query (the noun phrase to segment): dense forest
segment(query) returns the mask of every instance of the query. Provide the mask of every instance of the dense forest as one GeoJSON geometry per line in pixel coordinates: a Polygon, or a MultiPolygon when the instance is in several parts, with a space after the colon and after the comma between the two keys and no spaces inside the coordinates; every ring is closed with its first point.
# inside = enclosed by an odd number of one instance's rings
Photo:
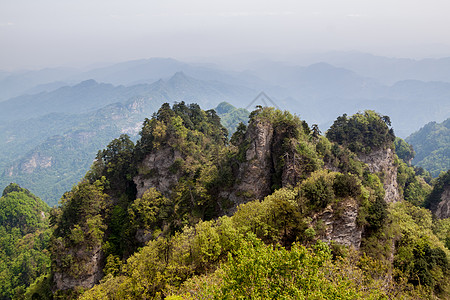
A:
{"type": "Polygon", "coordinates": [[[409,143],[414,147],[416,154],[412,163],[427,170],[435,177],[439,176],[441,172],[446,172],[450,167],[450,118],[441,123],[430,122],[418,131],[410,135],[406,140],[409,143]]]}
{"type": "MultiPolygon", "coordinates": [[[[204,111],[198,105],[181,102],[171,106],[166,103],[150,118],[145,119],[136,144],[126,134],[116,138],[100,151],[85,177],[61,198],[59,206],[50,209],[28,191],[12,184],[6,188],[0,200],[1,261],[0,272],[0,298],[49,299],[53,298],[108,299],[445,299],[450,296],[450,215],[443,209],[450,206],[450,170],[434,180],[425,169],[410,165],[415,151],[404,141],[395,137],[389,118],[372,111],[340,116],[324,135],[319,128],[286,111],[260,106],[250,114],[248,124],[235,122],[246,112],[234,111],[224,119],[236,129],[231,136],[215,110],[204,111]]],[[[224,104],[216,109],[222,115],[231,110],[224,104]]]]}
{"type": "MultiPolygon", "coordinates": [[[[49,214],[50,208],[41,200],[32,194],[27,190],[22,188],[15,184],[10,184],[4,190],[0,202],[0,299],[22,298],[26,291],[32,285],[43,280],[49,271],[50,265],[50,254],[48,249],[51,232],[49,225],[49,214]]],[[[50,290],[42,285],[39,290],[47,295],[50,290]]]]}

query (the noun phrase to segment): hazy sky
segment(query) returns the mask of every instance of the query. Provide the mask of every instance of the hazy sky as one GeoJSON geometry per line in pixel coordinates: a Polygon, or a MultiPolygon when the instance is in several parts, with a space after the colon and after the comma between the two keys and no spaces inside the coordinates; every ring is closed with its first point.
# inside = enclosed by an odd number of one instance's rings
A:
{"type": "Polygon", "coordinates": [[[450,0],[295,0],[259,1],[231,0],[223,1],[207,0],[0,0],[0,69],[10,69],[64,65],[83,65],[95,62],[108,62],[160,56],[180,58],[221,55],[244,52],[279,53],[286,54],[331,50],[360,51],[402,57],[439,55],[450,56],[450,0]]]}

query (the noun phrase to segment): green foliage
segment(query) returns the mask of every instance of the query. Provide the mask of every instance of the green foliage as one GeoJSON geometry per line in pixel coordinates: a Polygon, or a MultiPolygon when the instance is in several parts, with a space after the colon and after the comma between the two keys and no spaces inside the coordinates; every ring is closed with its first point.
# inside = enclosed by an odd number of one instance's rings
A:
{"type": "Polygon", "coordinates": [[[269,298],[294,299],[371,299],[387,299],[387,294],[381,290],[381,282],[372,279],[349,260],[332,261],[331,251],[324,243],[319,242],[311,249],[295,244],[289,250],[279,246],[267,246],[252,234],[240,236],[231,230],[229,219],[224,217],[216,223],[204,222],[191,229],[187,228],[182,233],[170,239],[151,242],[139,252],[128,260],[121,273],[116,276],[108,275],[101,284],[84,293],[80,299],[109,299],[122,298],[145,299],[241,299],[265,299],[269,298]],[[197,276],[194,270],[212,270],[197,276]],[[219,268],[219,261],[223,261],[219,268]]]}
{"type": "Polygon", "coordinates": [[[267,246],[250,236],[237,252],[235,257],[230,255],[227,263],[222,266],[223,273],[219,275],[221,279],[214,296],[223,299],[336,299],[356,299],[360,298],[371,299],[377,299],[383,294],[377,291],[365,292],[347,278],[348,274],[338,274],[331,264],[331,252],[325,244],[318,242],[313,249],[307,249],[303,246],[295,245],[288,251],[284,248],[267,246]]]}
{"type": "Polygon", "coordinates": [[[168,212],[166,206],[170,205],[169,204],[169,200],[154,188],[150,188],[150,189],[146,191],[142,197],[137,199],[132,203],[128,209],[128,215],[131,223],[131,227],[137,229],[137,228],[151,230],[162,229],[163,225],[163,221],[168,218],[168,212]]]}
{"type": "Polygon", "coordinates": [[[373,231],[377,231],[379,229],[383,226],[388,214],[387,209],[387,205],[383,198],[377,197],[375,201],[376,202],[371,203],[368,209],[368,215],[366,218],[366,220],[368,224],[369,229],[373,231]]]}
{"type": "Polygon", "coordinates": [[[46,275],[49,271],[50,263],[50,256],[47,248],[51,232],[48,227],[49,207],[41,200],[32,194],[27,190],[22,188],[16,184],[11,184],[3,191],[3,195],[0,199],[0,299],[20,298],[24,297],[26,290],[38,277],[46,275]]]}
{"type": "Polygon", "coordinates": [[[128,135],[123,134],[118,138],[109,143],[106,149],[98,152],[96,162],[90,172],[85,176],[92,182],[104,176],[108,179],[110,183],[114,185],[114,188],[124,190],[126,182],[130,180],[135,172],[132,164],[133,160],[134,143],[130,139],[128,135]]]}
{"type": "Polygon", "coordinates": [[[403,160],[404,162],[409,163],[414,158],[415,154],[413,147],[402,139],[398,137],[396,137],[394,143],[395,151],[399,158],[403,160]]]}
{"type": "Polygon", "coordinates": [[[55,231],[56,236],[64,236],[69,233],[74,225],[86,226],[86,220],[99,214],[102,210],[106,208],[106,201],[107,195],[103,192],[106,181],[104,177],[102,180],[98,180],[93,183],[92,184],[85,180],[74,186],[72,190],[63,195],[60,207],[55,210],[51,217],[52,224],[56,226],[55,231]]]}
{"type": "Polygon", "coordinates": [[[232,145],[237,146],[241,145],[243,143],[246,130],[247,130],[247,126],[244,123],[240,122],[235,131],[231,137],[230,142],[232,145]]]}
{"type": "Polygon", "coordinates": [[[433,232],[446,247],[446,248],[450,250],[450,218],[446,218],[448,219],[437,219],[433,220],[435,221],[433,228],[433,232]]]}
{"type": "MultiPolygon", "coordinates": [[[[227,133],[215,111],[203,111],[196,104],[187,105],[182,102],[174,105],[164,104],[151,119],[146,119],[136,146],[124,135],[110,143],[98,156],[87,177],[62,198],[61,207],[53,210],[51,220],[55,231],[51,241],[52,271],[79,279],[93,266],[89,259],[95,251],[102,251],[103,258],[99,263],[106,275],[97,286],[82,295],[81,299],[116,298],[171,299],[224,298],[260,298],[311,299],[332,298],[357,299],[362,298],[385,299],[400,295],[405,298],[433,293],[445,295],[448,276],[447,253],[442,246],[447,238],[446,223],[436,223],[434,230],[439,233],[440,241],[432,232],[431,219],[420,210],[405,208],[389,210],[384,200],[384,189],[380,174],[370,173],[368,166],[358,160],[355,152],[364,153],[392,145],[393,134],[389,127],[389,119],[370,111],[347,118],[342,116],[335,130],[346,138],[332,142],[321,135],[316,125],[312,129],[295,115],[270,108],[259,108],[251,113],[249,126],[239,125],[228,146],[227,133]],[[239,205],[232,216],[222,217],[235,204],[226,198],[240,178],[236,178],[251,142],[249,137],[255,126],[267,126],[273,134],[270,149],[271,194],[260,201],[252,201],[239,205]],[[319,240],[329,232],[330,224],[321,220],[323,213],[331,212],[335,221],[350,208],[358,215],[355,221],[363,236],[360,254],[340,245],[332,244],[333,252],[319,240]],[[415,228],[409,215],[425,218],[426,235],[409,236],[407,227],[415,228]],[[151,187],[137,200],[133,177],[146,179],[151,187]],[[148,159],[157,156],[159,150],[167,154],[167,162],[149,166],[148,159]],[[394,271],[389,259],[395,241],[397,248],[394,271]],[[299,243],[311,246],[318,242],[317,247],[307,248],[299,243]],[[433,238],[423,238],[429,233],[433,238]]],[[[406,200],[420,205],[429,189],[423,174],[419,176],[415,169],[398,160],[398,181],[406,200]]]]}
{"type": "Polygon", "coordinates": [[[434,210],[438,204],[441,200],[441,196],[445,189],[450,186],[450,170],[449,170],[445,173],[441,173],[441,174],[436,180],[432,191],[427,198],[425,202],[425,207],[434,210]]]}
{"type": "Polygon", "coordinates": [[[368,153],[381,148],[391,147],[391,143],[394,142],[395,137],[392,129],[389,129],[390,121],[388,116],[382,116],[373,111],[367,110],[363,113],[358,113],[349,118],[348,119],[346,114],[337,118],[337,119],[327,132],[326,135],[329,140],[345,146],[355,153],[368,153]]]}
{"type": "Polygon", "coordinates": [[[52,283],[50,274],[44,274],[46,275],[42,275],[35,280],[27,289],[24,298],[27,299],[52,299],[53,297],[52,287],[52,283]]]}
{"type": "Polygon", "coordinates": [[[405,200],[410,202],[415,205],[419,206],[423,206],[427,197],[430,193],[432,188],[425,180],[426,176],[422,176],[418,175],[415,168],[409,166],[405,163],[403,161],[399,161],[398,169],[397,174],[397,181],[399,186],[399,190],[405,200]]]}
{"type": "Polygon", "coordinates": [[[218,216],[218,205],[222,205],[212,195],[217,193],[221,189],[232,184],[231,166],[227,164],[229,149],[225,148],[227,141],[227,129],[221,125],[219,116],[212,110],[204,111],[196,104],[187,105],[182,102],[174,104],[172,108],[167,104],[163,105],[160,109],[152,118],[145,121],[141,132],[141,138],[137,143],[135,151],[135,158],[138,164],[149,153],[163,147],[175,150],[182,156],[174,160],[169,169],[170,173],[178,178],[178,183],[167,196],[165,207],[166,214],[157,215],[159,225],[167,225],[169,233],[179,230],[186,224],[193,224],[200,219],[209,219],[218,216]]]}
{"type": "Polygon", "coordinates": [[[3,195],[0,199],[0,225],[5,227],[7,230],[11,230],[15,228],[19,229],[23,235],[36,231],[36,230],[45,228],[47,224],[44,220],[50,208],[40,199],[33,195],[27,190],[20,187],[16,184],[12,183],[3,191],[3,195]]]}
{"type": "Polygon", "coordinates": [[[326,207],[331,201],[334,197],[333,180],[334,174],[325,172],[320,172],[314,174],[309,178],[302,183],[301,187],[302,195],[310,201],[314,208],[318,209],[322,209],[326,207]]]}
{"type": "Polygon", "coordinates": [[[92,252],[96,252],[103,246],[105,241],[104,237],[107,227],[104,220],[105,216],[105,212],[108,207],[107,196],[104,192],[104,188],[106,181],[104,177],[92,183],[84,180],[74,187],[71,191],[66,193],[61,200],[61,206],[52,211],[51,222],[54,232],[50,242],[50,249],[52,260],[52,271],[58,273],[64,273],[68,276],[76,277],[83,274],[92,267],[92,252]],[[77,249],[72,251],[67,251],[67,249],[77,249]]]}
{"type": "Polygon", "coordinates": [[[221,120],[222,125],[227,129],[231,136],[239,128],[240,124],[247,124],[250,112],[245,109],[241,108],[236,108],[230,104],[226,102],[222,102],[214,109],[217,113],[221,120]]]}
{"type": "Polygon", "coordinates": [[[192,150],[198,150],[198,146],[191,150],[190,146],[203,145],[211,141],[224,145],[226,141],[228,133],[225,127],[221,126],[220,119],[214,110],[204,111],[196,104],[191,104],[187,105],[183,102],[174,104],[172,109],[169,104],[165,103],[152,118],[145,120],[140,134],[141,138],[137,143],[136,148],[138,156],[138,160],[143,158],[141,156],[153,149],[158,149],[162,143],[170,145],[187,153],[191,153],[192,150]]]}
{"type": "Polygon", "coordinates": [[[430,172],[433,177],[437,177],[441,172],[445,172],[450,169],[450,118],[441,123],[430,122],[418,131],[410,135],[406,140],[409,144],[413,145],[416,152],[416,155],[412,163],[417,166],[422,167],[430,172]]]}
{"type": "Polygon", "coordinates": [[[442,242],[432,232],[433,227],[431,214],[427,209],[416,207],[407,202],[395,203],[390,208],[390,217],[397,228],[396,227],[398,238],[396,244],[396,252],[394,258],[394,265],[396,269],[396,280],[399,281],[405,279],[413,285],[424,285],[433,289],[436,294],[440,295],[448,295],[450,288],[448,279],[450,268],[449,262],[450,252],[446,250],[442,242]]]}
{"type": "Polygon", "coordinates": [[[353,174],[360,178],[362,177],[364,172],[367,168],[357,157],[355,153],[351,152],[348,148],[344,148],[336,143],[331,143],[328,139],[324,137],[320,137],[316,144],[316,149],[317,153],[321,156],[324,162],[327,167],[333,169],[337,169],[344,174],[349,173],[353,174]]]}
{"type": "Polygon", "coordinates": [[[334,192],[337,197],[345,198],[346,197],[358,197],[361,193],[361,182],[357,177],[353,175],[348,173],[349,174],[336,174],[335,179],[334,177],[333,188],[334,192]]]}

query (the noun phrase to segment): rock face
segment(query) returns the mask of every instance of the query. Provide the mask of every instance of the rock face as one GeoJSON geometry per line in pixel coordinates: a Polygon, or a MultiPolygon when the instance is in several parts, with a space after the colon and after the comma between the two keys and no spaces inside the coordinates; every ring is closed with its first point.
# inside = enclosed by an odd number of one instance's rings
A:
{"type": "Polygon", "coordinates": [[[167,195],[171,192],[171,187],[177,183],[180,177],[180,175],[174,164],[178,160],[183,160],[182,156],[180,152],[170,147],[164,147],[152,152],[145,157],[139,167],[140,171],[138,175],[133,178],[134,183],[136,184],[137,192],[137,198],[142,197],[145,191],[152,187],[155,188],[163,194],[167,195]]]}
{"type": "Polygon", "coordinates": [[[332,205],[328,205],[323,211],[315,215],[313,218],[315,225],[320,219],[325,227],[325,231],[321,239],[325,242],[329,242],[334,241],[340,244],[353,247],[356,249],[360,248],[362,233],[363,228],[357,225],[358,205],[356,200],[352,198],[347,198],[333,207],[332,205]]]}
{"type": "Polygon", "coordinates": [[[382,149],[376,150],[368,154],[359,154],[358,158],[369,166],[369,170],[373,173],[383,174],[380,176],[383,180],[383,185],[385,192],[385,196],[384,200],[388,203],[392,203],[397,202],[401,200],[400,194],[398,190],[397,175],[397,170],[398,168],[394,161],[394,153],[392,149],[388,148],[386,149],[382,149]]]}
{"type": "MultiPolygon", "coordinates": [[[[81,287],[87,289],[92,288],[104,276],[101,267],[102,251],[100,246],[98,246],[87,252],[83,247],[79,249],[74,248],[68,250],[71,256],[83,256],[84,258],[82,263],[78,263],[80,269],[82,267],[80,274],[73,274],[63,271],[56,271],[53,273],[54,287],[57,290],[69,290],[75,287],[81,287]]],[[[72,266],[70,267],[76,269],[72,266]]],[[[56,260],[57,264],[58,260],[56,260]]]]}
{"type": "Polygon", "coordinates": [[[278,187],[295,186],[298,182],[302,172],[301,163],[301,159],[294,149],[294,145],[283,147],[284,140],[286,137],[284,133],[279,133],[272,123],[259,120],[254,120],[249,126],[244,138],[245,153],[244,154],[244,161],[239,164],[239,168],[236,174],[237,181],[232,189],[232,193],[225,195],[236,205],[256,199],[262,199],[273,192],[274,185],[278,187]],[[281,163],[280,157],[282,157],[285,163],[281,163]],[[275,179],[278,175],[279,179],[275,179]]]}
{"type": "Polygon", "coordinates": [[[11,177],[19,173],[31,174],[38,168],[51,168],[53,159],[51,156],[44,155],[40,153],[33,153],[28,159],[10,167],[5,171],[4,175],[10,177],[11,177]]]}
{"type": "Polygon", "coordinates": [[[450,218],[450,186],[448,186],[444,188],[444,190],[441,195],[441,200],[438,204],[436,209],[435,212],[436,217],[440,219],[450,218]]]}
{"type": "Polygon", "coordinates": [[[274,131],[273,126],[269,123],[264,123],[259,121],[250,124],[244,139],[249,146],[245,152],[245,161],[239,165],[238,173],[236,177],[237,181],[234,186],[228,198],[237,205],[255,199],[262,199],[271,192],[271,179],[273,168],[273,164],[271,154],[271,150],[274,131]]]}

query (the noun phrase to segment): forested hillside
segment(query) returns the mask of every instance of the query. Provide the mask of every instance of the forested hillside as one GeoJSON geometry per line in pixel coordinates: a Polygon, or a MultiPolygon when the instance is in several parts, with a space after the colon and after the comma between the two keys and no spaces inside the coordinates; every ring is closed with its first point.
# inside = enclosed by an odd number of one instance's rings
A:
{"type": "MultiPolygon", "coordinates": [[[[98,150],[124,132],[135,142],[144,118],[155,112],[162,103],[195,102],[207,109],[217,107],[218,115],[222,114],[218,105],[225,101],[239,108],[240,112],[226,113],[221,117],[225,127],[236,128],[240,120],[246,119],[245,108],[259,92],[265,91],[278,106],[297,114],[310,123],[316,123],[323,129],[329,128],[338,114],[357,112],[369,108],[391,116],[393,126],[398,136],[405,137],[430,121],[441,121],[449,117],[449,105],[450,85],[446,80],[447,72],[443,66],[449,63],[447,59],[418,62],[367,56],[353,60],[350,54],[340,54],[347,58],[343,61],[335,57],[323,57],[305,61],[301,64],[292,61],[250,60],[233,71],[218,64],[200,64],[183,62],[168,58],[155,58],[125,62],[82,71],[73,69],[51,69],[17,72],[4,72],[0,77],[0,187],[4,188],[13,181],[30,190],[51,206],[56,204],[63,193],[77,183],[88,169],[98,150]],[[396,71],[388,72],[379,68],[378,63],[385,65],[389,61],[396,66],[396,71]],[[428,67],[439,69],[439,73],[429,72],[428,67]],[[373,64],[369,69],[366,63],[373,64]]],[[[436,160],[445,161],[445,153],[436,149],[428,149],[430,145],[439,145],[441,137],[438,142],[427,141],[422,148],[431,154],[423,158],[420,150],[413,164],[429,169],[435,177],[449,166],[440,169],[436,160]]]]}
{"type": "MultiPolygon", "coordinates": [[[[226,299],[230,298],[343,299],[407,299],[449,298],[449,257],[450,223],[448,217],[433,218],[428,202],[444,208],[450,187],[446,176],[435,183],[395,155],[394,136],[389,117],[368,111],[351,116],[341,115],[323,136],[317,125],[310,125],[289,112],[260,107],[250,114],[248,125],[240,124],[230,139],[215,110],[204,111],[198,105],[181,103],[171,105],[165,104],[150,118],[145,120],[136,144],[126,135],[121,135],[100,152],[85,177],[62,197],[59,207],[52,209],[50,220],[53,232],[47,249],[51,255],[51,270],[44,279],[37,280],[27,292],[47,299],[50,284],[55,297],[90,299],[116,299],[131,298],[154,299],[226,299]]],[[[234,112],[225,103],[217,111],[234,112]]]]}
{"type": "MultiPolygon", "coordinates": [[[[5,186],[10,182],[15,182],[30,189],[50,205],[55,205],[64,192],[71,188],[87,172],[98,150],[106,146],[110,140],[125,132],[135,141],[143,119],[157,110],[162,103],[173,99],[196,98],[204,103],[215,104],[220,99],[227,99],[240,92],[247,94],[240,88],[207,83],[188,77],[180,72],[165,81],[161,80],[151,85],[145,84],[129,87],[100,84],[92,80],[70,87],[64,87],[52,92],[32,96],[28,95],[0,103],[1,118],[0,123],[0,186],[5,186]]],[[[223,104],[224,119],[231,131],[242,121],[246,124],[249,112],[243,109],[238,110],[228,104],[223,104]]]]}
{"type": "Polygon", "coordinates": [[[430,172],[436,178],[441,172],[446,172],[450,167],[450,118],[441,123],[431,122],[427,124],[418,131],[409,136],[406,141],[412,145],[416,153],[416,154],[412,162],[413,164],[424,168],[430,172]]]}
{"type": "Polygon", "coordinates": [[[31,300],[30,286],[37,283],[41,283],[39,292],[46,298],[51,295],[48,277],[50,270],[50,253],[48,249],[48,245],[51,233],[49,226],[49,214],[50,208],[43,201],[32,194],[27,190],[22,188],[15,184],[10,184],[4,190],[0,200],[0,299],[22,299],[25,293],[31,300]]]}

